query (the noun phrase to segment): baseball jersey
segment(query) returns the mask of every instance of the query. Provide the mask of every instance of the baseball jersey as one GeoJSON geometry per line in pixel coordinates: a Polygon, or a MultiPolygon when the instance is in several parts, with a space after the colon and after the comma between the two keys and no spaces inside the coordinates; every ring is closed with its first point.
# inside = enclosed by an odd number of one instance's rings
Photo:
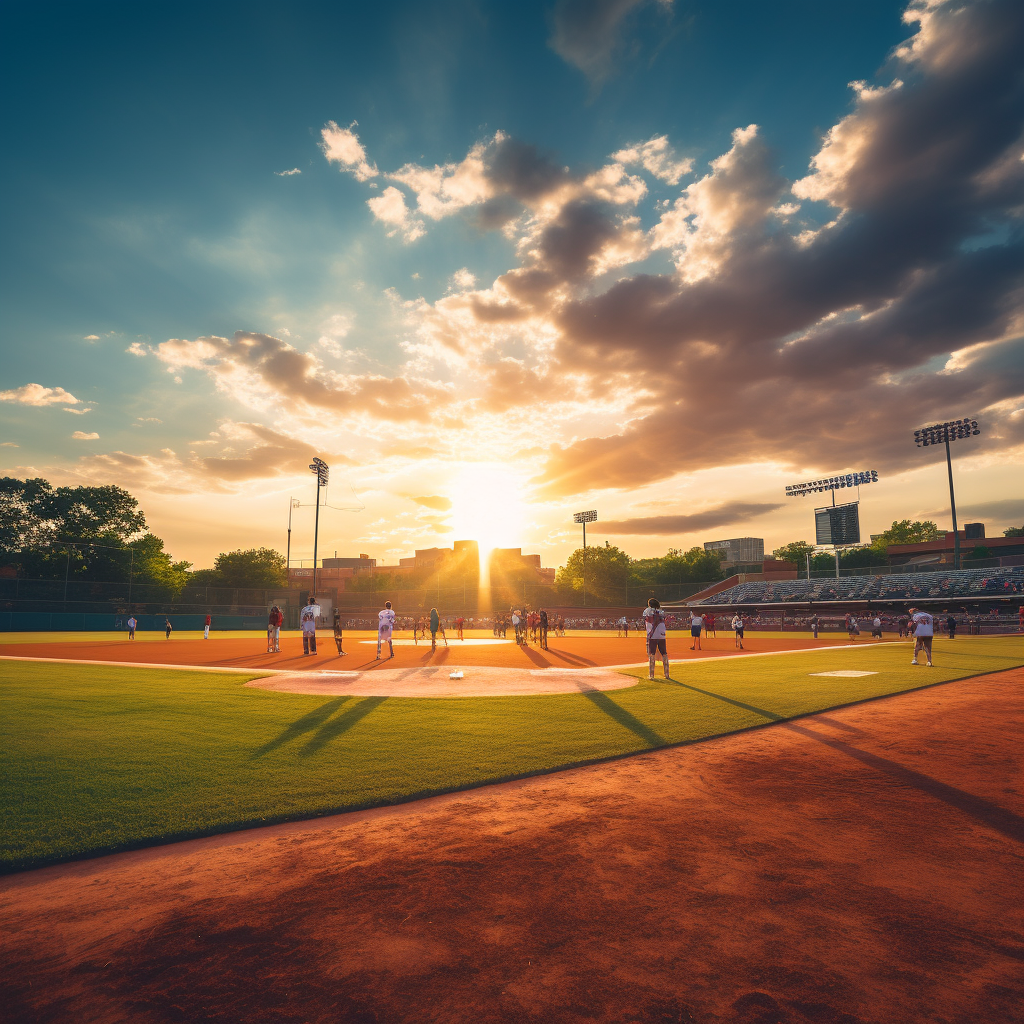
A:
{"type": "Polygon", "coordinates": [[[304,606],[301,613],[300,621],[302,632],[307,634],[315,632],[316,624],[316,619],[320,614],[320,606],[316,604],[304,606]]]}
{"type": "Polygon", "coordinates": [[[915,625],[914,635],[917,637],[929,637],[933,636],[933,619],[932,615],[926,612],[918,612],[913,615],[913,621],[915,625]]]}
{"type": "Polygon", "coordinates": [[[643,617],[646,629],[648,639],[663,639],[666,637],[665,614],[662,610],[649,607],[643,610],[643,617]]]}
{"type": "Polygon", "coordinates": [[[379,637],[386,639],[390,638],[393,629],[396,616],[394,610],[385,608],[379,612],[378,616],[379,622],[378,629],[379,637]]]}

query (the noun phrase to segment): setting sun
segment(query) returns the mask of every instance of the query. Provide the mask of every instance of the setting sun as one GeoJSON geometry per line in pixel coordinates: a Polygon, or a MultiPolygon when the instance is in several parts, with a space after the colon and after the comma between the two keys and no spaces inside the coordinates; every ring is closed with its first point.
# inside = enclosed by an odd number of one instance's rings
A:
{"type": "Polygon", "coordinates": [[[482,560],[495,547],[517,547],[522,545],[527,512],[523,496],[524,481],[521,475],[500,464],[476,464],[464,467],[452,482],[450,496],[453,503],[451,524],[454,528],[454,539],[472,539],[478,542],[482,560]]]}

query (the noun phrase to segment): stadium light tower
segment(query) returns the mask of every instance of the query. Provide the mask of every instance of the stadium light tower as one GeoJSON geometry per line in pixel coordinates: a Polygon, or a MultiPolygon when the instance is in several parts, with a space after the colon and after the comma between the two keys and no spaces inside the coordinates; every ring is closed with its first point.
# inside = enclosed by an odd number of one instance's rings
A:
{"type": "Polygon", "coordinates": [[[597,510],[590,510],[575,513],[573,517],[575,523],[582,525],[583,531],[583,604],[586,608],[586,578],[585,574],[586,566],[586,524],[597,520],[597,510]]]}
{"type": "Polygon", "coordinates": [[[317,486],[313,558],[314,563],[313,570],[313,584],[312,595],[317,596],[317,553],[318,531],[318,521],[320,502],[320,492],[321,486],[326,486],[329,478],[329,468],[327,464],[316,456],[308,467],[317,477],[317,486]]]}
{"type": "Polygon", "coordinates": [[[950,441],[980,435],[980,431],[977,420],[969,418],[960,419],[930,426],[914,431],[915,446],[926,447],[944,443],[947,463],[954,541],[954,570],[960,570],[960,547],[955,506],[954,488],[951,465],[950,441]]]}

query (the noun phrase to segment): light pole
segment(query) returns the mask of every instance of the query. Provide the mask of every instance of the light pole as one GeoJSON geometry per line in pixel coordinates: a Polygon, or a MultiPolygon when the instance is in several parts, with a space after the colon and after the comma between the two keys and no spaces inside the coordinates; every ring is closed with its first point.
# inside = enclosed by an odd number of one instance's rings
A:
{"type": "Polygon", "coordinates": [[[312,597],[317,595],[317,554],[318,532],[318,520],[320,503],[319,499],[321,486],[326,486],[329,478],[329,468],[327,464],[316,456],[308,467],[317,477],[316,507],[314,533],[313,566],[313,582],[312,597]]]}
{"type": "Polygon", "coordinates": [[[586,607],[586,578],[585,574],[586,564],[586,524],[597,520],[597,510],[589,510],[575,513],[573,517],[575,523],[582,525],[583,531],[583,606],[586,607]]]}
{"type": "Polygon", "coordinates": [[[301,507],[300,501],[290,496],[289,501],[289,510],[287,534],[286,561],[286,574],[290,567],[290,547],[292,528],[292,515],[293,509],[301,507]]]}
{"type": "Polygon", "coordinates": [[[977,420],[966,418],[960,420],[948,421],[914,431],[915,446],[924,447],[944,443],[945,447],[950,495],[954,542],[954,572],[960,568],[960,547],[957,523],[951,462],[950,441],[980,435],[980,431],[977,420]]]}

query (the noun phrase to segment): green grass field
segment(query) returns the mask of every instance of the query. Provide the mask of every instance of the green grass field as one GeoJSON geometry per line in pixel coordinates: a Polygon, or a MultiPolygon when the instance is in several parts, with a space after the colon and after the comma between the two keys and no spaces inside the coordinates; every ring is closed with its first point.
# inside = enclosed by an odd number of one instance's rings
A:
{"type": "Polygon", "coordinates": [[[82,856],[284,820],[384,804],[732,732],[865,699],[1024,664],[1024,642],[1012,637],[936,642],[936,669],[911,668],[908,644],[674,664],[672,681],[646,681],[628,690],[561,695],[446,699],[303,696],[243,688],[247,676],[148,669],[0,662],[0,694],[4,711],[0,733],[0,872],[82,856]],[[818,677],[810,673],[852,668],[877,673],[855,678],[818,677]]]}

